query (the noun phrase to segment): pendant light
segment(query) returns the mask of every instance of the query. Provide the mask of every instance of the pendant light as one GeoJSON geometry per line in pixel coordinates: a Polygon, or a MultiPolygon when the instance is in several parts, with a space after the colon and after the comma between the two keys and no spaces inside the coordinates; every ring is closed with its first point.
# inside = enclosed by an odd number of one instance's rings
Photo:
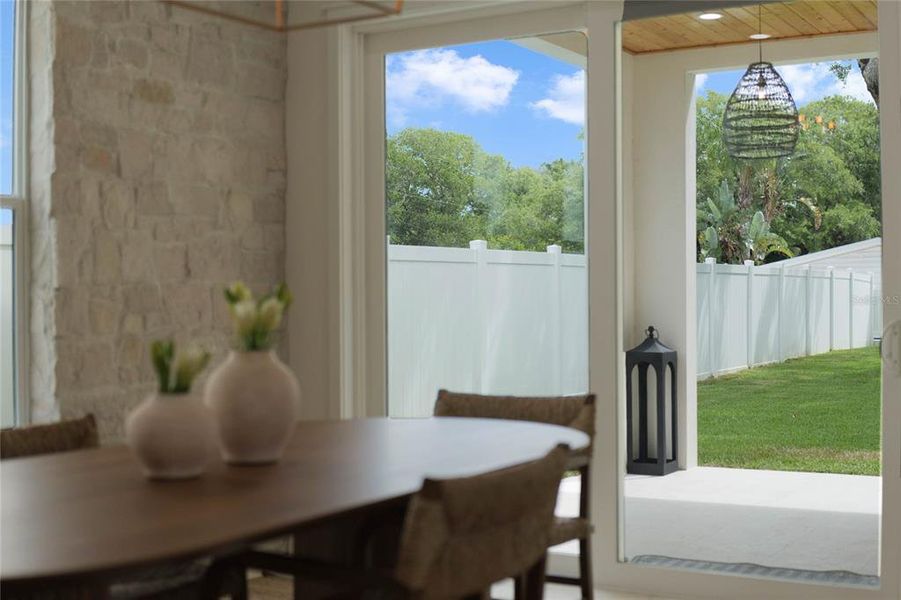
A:
{"type": "Polygon", "coordinates": [[[761,8],[758,4],[758,34],[751,37],[758,40],[759,60],[750,65],[738,83],[727,103],[723,119],[723,138],[728,154],[735,159],[764,159],[785,157],[793,155],[799,134],[798,110],[787,85],[771,63],[762,61],[762,25],[761,8]]]}

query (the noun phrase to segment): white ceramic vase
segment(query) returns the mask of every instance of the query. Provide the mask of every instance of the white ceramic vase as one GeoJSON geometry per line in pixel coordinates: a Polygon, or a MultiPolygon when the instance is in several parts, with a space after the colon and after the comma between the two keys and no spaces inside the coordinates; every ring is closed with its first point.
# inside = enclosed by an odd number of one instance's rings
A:
{"type": "Polygon", "coordinates": [[[300,400],[300,388],[297,380],[289,368],[281,362],[273,351],[240,352],[232,351],[227,358],[209,377],[205,391],[205,401],[215,414],[222,457],[227,463],[247,465],[274,463],[279,460],[295,427],[296,407],[300,400]]]}
{"type": "Polygon", "coordinates": [[[208,463],[215,455],[215,425],[212,413],[204,403],[200,394],[193,393],[179,394],[163,394],[155,393],[147,398],[130,413],[126,421],[126,438],[128,444],[143,466],[145,474],[150,479],[184,479],[196,477],[204,472],[208,463]]]}

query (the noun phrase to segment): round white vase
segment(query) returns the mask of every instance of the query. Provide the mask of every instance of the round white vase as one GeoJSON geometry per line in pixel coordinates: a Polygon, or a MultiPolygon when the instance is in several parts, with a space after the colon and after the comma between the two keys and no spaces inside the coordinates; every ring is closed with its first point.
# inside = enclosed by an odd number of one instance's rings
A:
{"type": "Polygon", "coordinates": [[[205,390],[205,401],[215,414],[222,457],[229,464],[253,465],[273,463],[280,459],[295,427],[296,407],[300,400],[300,389],[297,379],[288,367],[282,363],[273,351],[239,352],[231,351],[227,358],[209,377],[205,390]]]}
{"type": "Polygon", "coordinates": [[[157,393],[148,397],[129,414],[126,421],[126,441],[143,466],[146,477],[154,479],[184,479],[196,477],[202,474],[215,454],[215,425],[212,413],[204,403],[201,396],[195,393],[177,394],[162,394],[157,393]]]}

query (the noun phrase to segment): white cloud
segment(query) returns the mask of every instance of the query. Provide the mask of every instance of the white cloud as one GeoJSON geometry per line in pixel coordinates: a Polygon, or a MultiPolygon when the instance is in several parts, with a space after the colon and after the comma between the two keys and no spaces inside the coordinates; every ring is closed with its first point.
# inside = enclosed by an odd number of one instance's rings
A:
{"type": "Polygon", "coordinates": [[[775,68],[783,78],[796,102],[802,104],[809,98],[816,95],[816,88],[825,83],[826,77],[835,79],[834,75],[828,70],[828,65],[818,64],[788,65],[775,68]]]}
{"type": "Polygon", "coordinates": [[[579,71],[571,75],[555,75],[546,97],[531,104],[533,108],[544,112],[547,116],[577,125],[584,125],[585,119],[585,71],[579,71]]]}
{"type": "Polygon", "coordinates": [[[875,103],[857,66],[855,65],[849,74],[844,85],[836,79],[833,85],[833,90],[828,94],[839,94],[848,96],[874,104],[875,103]]]}
{"type": "Polygon", "coordinates": [[[872,98],[867,90],[866,85],[856,65],[853,65],[845,83],[841,82],[829,69],[829,63],[814,63],[801,65],[789,65],[777,67],[777,71],[781,74],[797,104],[800,104],[832,95],[839,95],[850,96],[863,101],[873,102],[872,98]]]}
{"type": "Polygon", "coordinates": [[[449,100],[470,113],[493,111],[506,105],[509,101],[510,95],[519,78],[519,71],[492,63],[480,55],[463,58],[455,50],[443,49],[430,49],[410,52],[389,57],[386,65],[387,71],[386,80],[389,116],[400,126],[406,121],[408,111],[414,108],[440,106],[449,100]]]}

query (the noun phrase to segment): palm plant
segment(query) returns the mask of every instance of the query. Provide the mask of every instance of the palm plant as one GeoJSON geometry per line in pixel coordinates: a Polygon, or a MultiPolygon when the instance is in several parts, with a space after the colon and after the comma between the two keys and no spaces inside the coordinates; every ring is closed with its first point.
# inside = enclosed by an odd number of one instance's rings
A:
{"type": "Polygon", "coordinates": [[[770,225],[765,218],[763,212],[757,210],[748,224],[744,241],[746,252],[746,256],[757,264],[764,263],[768,255],[775,253],[782,254],[786,257],[794,256],[786,241],[780,236],[771,232],[770,225]]]}

